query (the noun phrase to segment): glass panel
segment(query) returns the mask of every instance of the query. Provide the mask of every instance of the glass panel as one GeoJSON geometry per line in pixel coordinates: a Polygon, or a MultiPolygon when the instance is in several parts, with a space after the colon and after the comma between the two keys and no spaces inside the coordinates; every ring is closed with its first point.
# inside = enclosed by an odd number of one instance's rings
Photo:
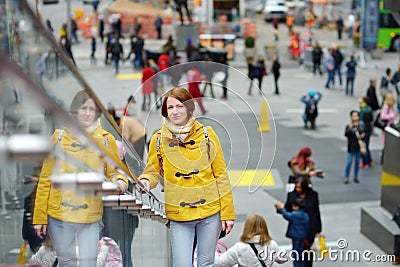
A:
{"type": "MultiPolygon", "coordinates": [[[[120,160],[114,138],[122,142],[119,131],[115,129],[104,115],[106,110],[80,74],[69,57],[33,16],[25,1],[10,1],[0,4],[0,62],[5,55],[13,61],[0,67],[0,113],[2,132],[0,136],[0,266],[14,265],[31,261],[31,256],[41,245],[57,248],[50,256],[55,260],[56,252],[58,261],[79,261],[81,267],[94,262],[106,244],[110,250],[119,249],[124,266],[132,266],[132,261],[138,266],[167,266],[170,258],[163,205],[152,196],[140,194],[132,184],[134,177],[130,177],[128,193],[121,195],[117,194],[116,180],[129,172],[120,160]],[[38,238],[32,224],[33,217],[36,224],[47,224],[47,236],[52,236],[53,244],[41,244],[43,239],[38,238]],[[8,71],[16,66],[13,62],[17,63],[31,79],[31,84],[23,82],[26,78],[24,73],[15,73],[8,71]],[[77,93],[84,89],[91,100],[77,101],[73,100],[77,93]],[[109,133],[101,131],[96,126],[97,118],[109,133]],[[157,258],[146,254],[156,250],[161,252],[157,258]],[[60,252],[65,250],[69,246],[72,255],[65,255],[60,252]],[[19,259],[20,248],[27,248],[19,259]],[[104,180],[113,180],[113,184],[105,184],[104,180]],[[76,245],[80,257],[74,254],[76,245]],[[78,228],[76,241],[73,233],[78,228]],[[98,242],[100,237],[105,237],[102,242],[98,242]],[[47,102],[56,103],[54,107],[47,102]]],[[[126,145],[125,159],[135,176],[143,170],[143,161],[126,145]]]]}

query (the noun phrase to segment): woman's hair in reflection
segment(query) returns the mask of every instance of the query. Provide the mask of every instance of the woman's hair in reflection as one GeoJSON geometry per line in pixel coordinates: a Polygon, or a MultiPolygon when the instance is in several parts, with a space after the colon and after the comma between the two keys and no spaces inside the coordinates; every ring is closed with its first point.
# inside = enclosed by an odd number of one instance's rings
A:
{"type": "Polygon", "coordinates": [[[272,239],[270,235],[269,234],[267,226],[265,219],[262,216],[254,214],[248,217],[245,223],[243,231],[241,238],[240,237],[241,242],[246,243],[251,240],[254,236],[259,235],[260,237],[259,244],[262,245],[268,244],[272,239]]]}
{"type": "MultiPolygon", "coordinates": [[[[77,93],[76,94],[73,99],[70,106],[70,112],[74,115],[76,116],[78,110],[87,100],[92,99],[84,90],[82,90],[77,93]]],[[[101,112],[99,108],[95,102],[96,110],[95,120],[96,119],[97,119],[101,116],[101,112]]]]}
{"type": "Polygon", "coordinates": [[[193,98],[189,91],[183,88],[179,87],[175,87],[169,91],[165,94],[162,106],[161,112],[162,116],[167,118],[168,117],[167,106],[167,101],[168,97],[172,97],[178,100],[185,105],[188,111],[188,115],[189,119],[192,116],[195,109],[195,105],[193,101],[193,98]]]}

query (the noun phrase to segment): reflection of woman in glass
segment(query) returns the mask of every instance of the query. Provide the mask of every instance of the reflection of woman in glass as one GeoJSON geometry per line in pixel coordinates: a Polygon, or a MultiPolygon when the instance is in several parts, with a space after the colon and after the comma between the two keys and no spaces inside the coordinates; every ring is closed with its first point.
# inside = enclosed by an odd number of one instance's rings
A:
{"type": "Polygon", "coordinates": [[[192,97],[188,91],[183,88],[173,88],[165,95],[162,107],[162,113],[164,120],[161,130],[155,133],[152,138],[149,149],[149,158],[148,163],[143,173],[139,178],[147,191],[155,187],[160,180],[160,175],[164,176],[165,204],[165,210],[167,217],[170,221],[170,236],[174,266],[179,267],[192,266],[194,237],[196,233],[197,238],[198,266],[214,266],[215,249],[221,229],[229,233],[234,225],[235,216],[231,188],[223,153],[217,135],[211,127],[205,127],[199,123],[194,115],[195,106],[192,97]]]}
{"type": "MultiPolygon", "coordinates": [[[[77,240],[79,251],[79,266],[89,267],[96,266],[97,248],[99,236],[99,227],[103,211],[101,196],[92,196],[78,195],[73,189],[57,189],[52,186],[50,179],[52,174],[69,173],[79,172],[79,168],[59,159],[51,156],[44,161],[39,180],[35,201],[33,220],[34,227],[38,237],[45,236],[48,230],[52,238],[60,266],[78,266],[75,245],[77,240]]],[[[79,91],[73,99],[70,108],[72,115],[76,117],[81,127],[94,139],[98,146],[103,148],[119,160],[118,151],[114,136],[102,129],[99,118],[101,114],[93,99],[88,96],[85,91],[79,91]]],[[[96,170],[104,169],[104,173],[110,180],[114,178],[114,168],[106,164],[102,159],[73,136],[67,128],[56,130],[52,137],[53,142],[60,146],[67,153],[84,165],[96,170]]],[[[117,183],[121,193],[127,190],[127,179],[117,173],[117,183]]]]}

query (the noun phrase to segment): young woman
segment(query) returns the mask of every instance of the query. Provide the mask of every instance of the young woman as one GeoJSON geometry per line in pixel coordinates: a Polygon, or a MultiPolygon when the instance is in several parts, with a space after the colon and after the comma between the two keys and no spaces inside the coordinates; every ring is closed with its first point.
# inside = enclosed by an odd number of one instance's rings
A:
{"type": "MultiPolygon", "coordinates": [[[[52,186],[50,179],[53,173],[77,173],[79,169],[67,160],[51,156],[44,161],[37,188],[33,218],[34,228],[38,237],[46,236],[47,230],[52,238],[60,266],[77,266],[76,240],[79,248],[79,266],[88,267],[96,266],[97,250],[99,235],[99,228],[103,213],[101,195],[89,196],[80,195],[71,189],[57,189],[52,186]]],[[[104,149],[119,159],[117,145],[114,137],[102,128],[99,118],[101,114],[93,99],[89,97],[85,91],[81,91],[76,94],[69,109],[80,125],[96,142],[100,146],[104,146],[104,149]]],[[[85,146],[66,128],[56,130],[52,137],[53,142],[67,153],[66,158],[71,157],[85,165],[97,170],[101,165],[108,179],[113,180],[115,173],[114,168],[108,165],[90,149],[85,146]]],[[[127,179],[121,175],[117,174],[117,183],[121,193],[127,190],[127,179]]]]}
{"type": "Polygon", "coordinates": [[[305,178],[308,183],[311,184],[311,176],[315,176],[319,178],[324,178],[325,174],[324,172],[317,172],[313,161],[311,161],[312,150],[308,147],[302,147],[297,154],[290,162],[290,166],[292,171],[292,175],[297,179],[297,178],[301,177],[305,178]]]}
{"type": "Polygon", "coordinates": [[[161,110],[164,121],[161,129],[154,134],[151,140],[148,155],[149,159],[143,174],[138,177],[147,191],[155,187],[162,177],[165,194],[165,210],[167,217],[170,221],[170,237],[174,267],[183,267],[192,266],[194,237],[197,236],[198,266],[213,266],[217,241],[222,228],[228,235],[234,225],[235,215],[230,182],[227,174],[225,161],[219,140],[213,129],[209,126],[205,127],[198,122],[194,114],[195,107],[192,96],[186,89],[176,87],[167,92],[164,98],[161,110]]]}
{"type": "Polygon", "coordinates": [[[282,263],[286,261],[286,259],[282,258],[286,252],[280,249],[278,245],[269,234],[266,222],[263,217],[254,214],[249,216],[245,223],[242,235],[239,242],[238,242],[219,257],[216,258],[215,267],[228,267],[237,266],[236,264],[241,267],[254,267],[263,266],[260,261],[264,261],[265,266],[273,266],[274,262],[282,263]]]}

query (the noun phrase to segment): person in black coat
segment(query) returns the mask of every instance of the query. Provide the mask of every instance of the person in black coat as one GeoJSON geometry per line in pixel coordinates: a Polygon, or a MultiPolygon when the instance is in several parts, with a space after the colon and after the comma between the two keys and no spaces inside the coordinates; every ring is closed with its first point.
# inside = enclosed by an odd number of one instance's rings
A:
{"type": "Polygon", "coordinates": [[[367,90],[366,96],[368,97],[368,101],[367,103],[371,108],[373,112],[373,116],[374,120],[375,121],[378,111],[380,108],[376,93],[376,81],[373,79],[371,79],[369,88],[367,90]]]}
{"type": "Polygon", "coordinates": [[[345,131],[345,135],[347,139],[347,161],[345,170],[344,183],[347,184],[349,183],[349,176],[352,163],[354,158],[354,182],[359,184],[358,173],[359,173],[360,151],[359,139],[364,140],[365,134],[365,126],[363,122],[359,118],[359,112],[355,110],[351,110],[349,116],[350,114],[351,123],[346,126],[345,131]]]}
{"type": "Polygon", "coordinates": [[[279,95],[278,80],[280,76],[280,72],[281,64],[279,62],[278,56],[274,54],[273,59],[272,72],[274,76],[275,88],[275,94],[278,95],[279,95]]]}
{"type": "MultiPolygon", "coordinates": [[[[310,226],[308,234],[306,239],[305,250],[309,250],[314,241],[314,238],[320,234],[322,230],[322,225],[319,207],[319,200],[318,193],[311,188],[310,188],[308,183],[306,179],[301,177],[296,180],[295,188],[292,192],[288,193],[286,202],[284,208],[289,212],[293,211],[292,207],[296,200],[296,199],[300,198],[304,200],[304,211],[308,214],[310,226]]],[[[311,258],[313,254],[310,252],[310,260],[306,257],[304,260],[306,267],[312,266],[313,259],[311,258]]],[[[305,255],[309,255],[306,252],[305,255]]]]}
{"type": "Polygon", "coordinates": [[[318,42],[316,42],[312,52],[313,64],[313,74],[315,75],[317,70],[320,75],[323,75],[321,68],[321,61],[323,54],[323,52],[318,42]]]}

